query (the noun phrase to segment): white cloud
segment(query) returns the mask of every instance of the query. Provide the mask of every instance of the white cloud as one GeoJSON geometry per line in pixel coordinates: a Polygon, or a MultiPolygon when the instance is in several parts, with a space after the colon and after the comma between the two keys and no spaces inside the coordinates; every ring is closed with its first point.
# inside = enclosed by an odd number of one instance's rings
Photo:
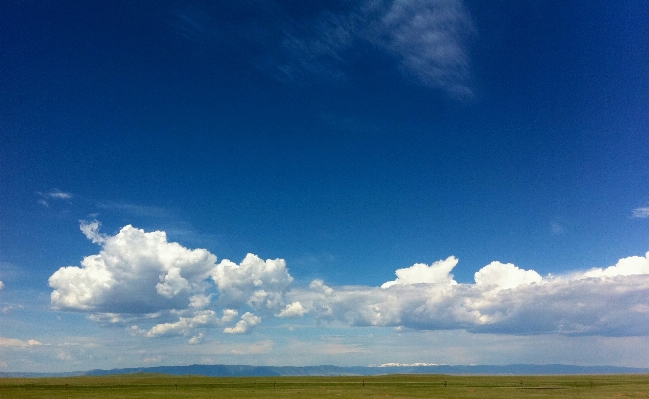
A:
{"type": "Polygon", "coordinates": [[[309,312],[299,301],[297,301],[287,305],[280,313],[275,316],[279,317],[300,317],[309,312]]]}
{"type": "Polygon", "coordinates": [[[0,282],[0,290],[4,289],[5,286],[3,282],[1,280],[0,282]]]}
{"type": "Polygon", "coordinates": [[[114,313],[95,313],[86,317],[91,321],[104,324],[121,324],[125,323],[129,320],[120,314],[114,313]]]}
{"type": "Polygon", "coordinates": [[[261,323],[261,318],[247,311],[241,318],[241,320],[233,327],[225,328],[223,332],[229,334],[239,334],[250,333],[254,327],[261,323]]]}
{"type": "Polygon", "coordinates": [[[280,80],[302,80],[305,74],[309,77],[314,75],[334,80],[341,80],[345,76],[341,68],[346,63],[353,44],[358,39],[356,30],[359,21],[354,14],[336,14],[329,12],[324,12],[316,19],[310,22],[302,30],[285,29],[283,33],[282,48],[287,54],[290,61],[277,65],[280,80]]]}
{"type": "Polygon", "coordinates": [[[632,214],[634,218],[649,218],[649,207],[641,207],[634,209],[632,214]]]}
{"type": "Polygon", "coordinates": [[[523,270],[510,263],[504,264],[495,260],[475,273],[474,278],[477,285],[491,286],[495,286],[502,289],[511,289],[523,284],[541,283],[542,278],[538,273],[533,270],[523,270]]]}
{"type": "MultiPolygon", "coordinates": [[[[129,225],[121,229],[117,236],[103,237],[99,242],[103,247],[99,254],[86,257],[81,263],[82,267],[70,266],[61,268],[50,277],[49,284],[54,290],[51,295],[52,306],[57,309],[115,313],[150,313],[167,309],[182,309],[189,305],[191,296],[203,293],[206,280],[216,261],[216,257],[204,249],[189,250],[176,243],[167,242],[166,233],[159,231],[146,233],[129,225]]],[[[99,234],[92,224],[86,228],[90,239],[96,242],[99,234]]]]}
{"type": "Polygon", "coordinates": [[[649,251],[644,257],[636,256],[629,257],[619,260],[617,264],[613,266],[610,266],[604,269],[600,268],[594,268],[584,273],[583,277],[604,277],[627,276],[634,275],[649,274],[649,251]]]}
{"type": "Polygon", "coordinates": [[[383,284],[381,288],[387,288],[394,285],[406,285],[423,283],[452,285],[457,283],[450,272],[458,264],[458,259],[452,256],[446,259],[435,262],[429,266],[419,263],[410,267],[396,270],[397,279],[383,284]]]}
{"type": "Polygon", "coordinates": [[[55,189],[45,194],[47,196],[51,198],[58,199],[68,199],[72,198],[72,194],[70,193],[64,192],[57,189],[55,189]]]}
{"type": "Polygon", "coordinates": [[[468,58],[465,48],[465,38],[475,31],[467,11],[460,0],[394,0],[389,6],[386,13],[381,17],[380,39],[375,41],[399,58],[405,71],[413,75],[425,84],[443,89],[455,95],[463,96],[472,95],[466,83],[469,76],[468,58]]]}
{"type": "Polygon", "coordinates": [[[233,309],[225,309],[223,312],[223,316],[221,320],[222,323],[228,323],[234,320],[238,315],[238,311],[237,311],[233,309]]]}
{"type": "Polygon", "coordinates": [[[188,341],[189,344],[191,345],[195,345],[200,343],[203,341],[204,335],[203,333],[199,333],[198,335],[191,337],[188,341]]]}
{"type": "Polygon", "coordinates": [[[464,329],[474,333],[539,334],[547,333],[615,336],[649,334],[649,321],[646,317],[646,311],[649,307],[649,270],[646,257],[629,257],[611,267],[565,277],[548,277],[544,279],[535,271],[522,269],[512,264],[493,262],[475,273],[476,284],[448,284],[453,280],[443,274],[441,270],[449,272],[455,262],[453,257],[429,266],[418,264],[404,270],[398,279],[378,287],[356,286],[337,287],[328,294],[319,289],[301,290],[296,288],[288,295],[291,300],[298,301],[321,322],[339,322],[352,326],[386,326],[429,330],[464,329]],[[437,276],[433,279],[431,271],[436,264],[439,268],[437,276]],[[608,278],[587,278],[601,275],[608,278]]]}
{"type": "Polygon", "coordinates": [[[25,341],[17,339],[12,338],[0,337],[0,347],[20,347],[39,346],[44,344],[36,340],[32,339],[25,341]]]}
{"type": "Polygon", "coordinates": [[[157,324],[144,334],[148,337],[167,336],[188,335],[193,329],[200,326],[201,327],[212,325],[213,326],[220,324],[216,316],[216,312],[210,310],[206,310],[194,315],[191,317],[181,317],[178,321],[171,323],[167,323],[157,324]]]}
{"type": "Polygon", "coordinates": [[[317,280],[313,280],[308,287],[317,292],[321,292],[327,295],[331,295],[334,291],[332,288],[324,284],[324,281],[320,279],[315,279],[317,280]]]}
{"type": "Polygon", "coordinates": [[[64,192],[58,189],[54,189],[49,192],[44,193],[42,192],[35,192],[42,198],[38,200],[38,203],[44,206],[49,208],[48,200],[52,199],[55,200],[69,200],[74,196],[70,193],[64,192]]]}
{"type": "MultiPolygon", "coordinates": [[[[249,333],[263,321],[260,316],[297,317],[310,313],[320,323],[353,326],[379,326],[424,330],[464,330],[476,333],[594,335],[649,335],[649,254],[621,259],[616,265],[563,276],[542,276],[533,270],[526,270],[510,263],[492,262],[475,273],[475,283],[456,283],[451,272],[459,260],[452,256],[428,265],[420,263],[396,270],[396,279],[379,286],[328,286],[320,279],[313,280],[308,287],[291,287],[293,281],[283,259],[265,260],[249,253],[239,265],[226,259],[217,264],[215,256],[204,249],[188,249],[167,240],[164,231],[148,232],[125,225],[115,236],[102,236],[100,254],[85,257],[79,266],[62,267],[50,277],[52,307],[56,309],[86,312],[91,320],[101,323],[132,326],[129,331],[148,337],[175,336],[198,337],[197,329],[222,328],[224,333],[233,334],[249,333]],[[231,326],[241,313],[240,320],[231,326]]],[[[88,238],[97,240],[99,225],[88,224],[88,238]]]]}
{"type": "Polygon", "coordinates": [[[211,295],[198,294],[188,298],[190,299],[190,303],[189,307],[197,309],[201,309],[209,305],[211,301],[211,295]]]}
{"type": "Polygon", "coordinates": [[[80,229],[86,237],[94,243],[99,244],[103,244],[106,240],[106,236],[98,232],[101,225],[99,221],[95,220],[91,222],[80,220],[80,229]]]}
{"type": "Polygon", "coordinates": [[[248,254],[239,265],[226,259],[222,261],[212,270],[211,275],[219,290],[220,294],[218,301],[225,307],[238,308],[246,304],[256,310],[278,310],[283,303],[283,295],[293,281],[283,259],[268,260],[264,261],[254,254],[248,254]]]}
{"type": "Polygon", "coordinates": [[[180,314],[187,314],[189,317],[180,316],[178,321],[157,324],[147,331],[142,330],[137,326],[131,326],[130,329],[132,332],[139,333],[148,337],[167,336],[189,336],[195,328],[202,327],[215,327],[222,326],[234,320],[238,314],[237,310],[227,309],[223,311],[222,317],[217,317],[217,313],[213,310],[191,311],[187,310],[173,313],[180,314]]]}
{"type": "MultiPolygon", "coordinates": [[[[79,266],[62,267],[50,277],[49,284],[52,288],[51,303],[54,309],[88,312],[90,320],[108,324],[136,323],[150,326],[131,329],[149,337],[168,335],[190,335],[195,328],[221,326],[234,320],[242,309],[251,309],[271,314],[286,307],[284,296],[292,281],[283,259],[265,260],[249,253],[239,265],[226,259],[217,264],[217,257],[204,249],[188,249],[177,243],[167,241],[165,231],[146,232],[128,225],[124,227],[114,236],[99,234],[99,221],[81,222],[80,228],[86,237],[103,248],[98,254],[85,257],[79,266]],[[222,317],[216,317],[217,312],[222,312],[222,317]]],[[[250,312],[238,325],[228,330],[235,333],[248,331],[262,320],[250,312]]]]}
{"type": "MultiPolygon", "coordinates": [[[[256,67],[267,68],[278,79],[284,81],[310,82],[315,78],[321,77],[331,81],[344,81],[350,68],[366,53],[372,49],[383,57],[391,57],[402,73],[427,86],[438,88],[454,96],[461,97],[471,96],[469,59],[466,42],[475,35],[476,30],[462,0],[362,0],[353,2],[338,2],[334,5],[324,3],[319,9],[314,9],[307,15],[291,15],[291,11],[276,4],[267,4],[255,7],[254,13],[262,18],[256,18],[254,26],[224,26],[215,22],[207,12],[183,11],[178,13],[177,27],[180,34],[192,41],[199,37],[209,40],[222,34],[216,26],[225,29],[235,29],[239,40],[249,47],[261,47],[266,52],[252,60],[256,67]],[[249,35],[241,32],[258,32],[249,35]],[[260,32],[264,32],[262,43],[260,32]]],[[[248,5],[240,5],[239,12],[251,12],[248,5]]],[[[222,42],[225,47],[233,44],[222,42]]]]}

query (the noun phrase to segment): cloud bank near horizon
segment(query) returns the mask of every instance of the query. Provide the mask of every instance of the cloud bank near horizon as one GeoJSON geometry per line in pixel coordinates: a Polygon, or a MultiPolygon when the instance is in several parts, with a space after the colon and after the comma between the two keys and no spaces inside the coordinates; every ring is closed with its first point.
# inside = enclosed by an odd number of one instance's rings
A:
{"type": "Polygon", "coordinates": [[[649,336],[649,255],[623,258],[615,265],[562,276],[542,276],[533,270],[525,270],[513,264],[494,261],[477,271],[474,276],[475,283],[458,283],[451,272],[460,260],[452,256],[428,265],[420,263],[394,271],[397,278],[379,286],[327,286],[323,280],[314,280],[306,287],[293,287],[293,279],[283,259],[265,260],[250,253],[238,264],[226,259],[217,263],[217,256],[204,249],[189,249],[168,240],[164,231],[146,232],[128,225],[113,236],[101,235],[99,221],[81,222],[80,228],[87,238],[102,247],[98,254],[85,257],[79,266],[62,267],[49,278],[53,309],[87,313],[89,319],[98,323],[124,325],[132,333],[148,337],[187,336],[190,343],[199,343],[203,336],[199,329],[216,328],[227,334],[250,333],[268,318],[312,318],[325,325],[396,327],[423,330],[445,330],[462,329],[470,332],[531,335],[540,334],[629,336],[649,336]]]}

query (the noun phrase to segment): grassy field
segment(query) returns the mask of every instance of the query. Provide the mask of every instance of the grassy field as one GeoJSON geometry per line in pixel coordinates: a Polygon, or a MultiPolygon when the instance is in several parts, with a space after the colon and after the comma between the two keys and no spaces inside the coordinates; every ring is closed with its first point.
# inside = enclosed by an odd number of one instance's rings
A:
{"type": "Polygon", "coordinates": [[[569,376],[458,376],[430,375],[397,375],[362,377],[244,377],[230,378],[141,374],[98,377],[41,378],[0,378],[0,399],[25,398],[256,398],[481,398],[594,398],[649,397],[649,375],[569,376]]]}

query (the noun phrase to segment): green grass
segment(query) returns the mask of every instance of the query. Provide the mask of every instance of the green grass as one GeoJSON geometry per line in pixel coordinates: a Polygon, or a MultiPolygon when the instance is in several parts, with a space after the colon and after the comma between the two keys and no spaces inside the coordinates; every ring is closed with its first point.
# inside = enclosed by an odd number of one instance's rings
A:
{"type": "Polygon", "coordinates": [[[400,375],[352,377],[240,377],[234,378],[140,374],[98,377],[42,378],[0,378],[0,399],[21,398],[230,398],[441,398],[590,398],[649,397],[649,375],[568,376],[455,376],[433,375],[400,375]]]}

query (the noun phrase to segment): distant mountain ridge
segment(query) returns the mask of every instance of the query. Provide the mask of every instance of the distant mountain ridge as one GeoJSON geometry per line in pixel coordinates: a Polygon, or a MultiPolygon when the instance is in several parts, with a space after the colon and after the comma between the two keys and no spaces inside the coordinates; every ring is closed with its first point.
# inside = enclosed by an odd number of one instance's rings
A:
{"type": "Polygon", "coordinates": [[[649,374],[649,368],[641,368],[606,366],[581,366],[557,364],[536,365],[526,364],[498,365],[404,365],[358,366],[344,367],[327,365],[294,367],[290,366],[213,365],[195,365],[183,366],[164,366],[99,370],[59,373],[0,372],[0,377],[58,377],[81,376],[99,376],[121,374],[146,373],[155,373],[173,375],[195,375],[221,377],[245,377],[256,376],[260,377],[285,376],[364,376],[390,374],[436,374],[459,375],[547,375],[622,374],[649,374]]]}

